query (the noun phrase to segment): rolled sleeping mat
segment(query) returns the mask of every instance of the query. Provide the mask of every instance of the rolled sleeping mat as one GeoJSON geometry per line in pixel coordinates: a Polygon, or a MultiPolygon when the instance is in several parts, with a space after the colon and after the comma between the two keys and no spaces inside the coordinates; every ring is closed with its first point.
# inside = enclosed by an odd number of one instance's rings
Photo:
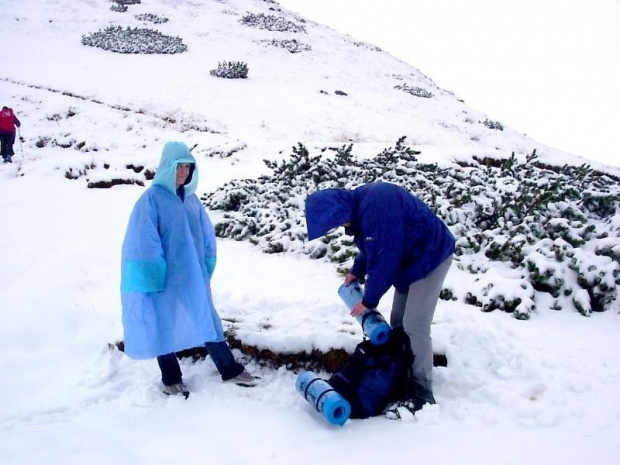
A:
{"type": "Polygon", "coordinates": [[[347,420],[351,413],[351,407],[348,401],[337,392],[324,380],[311,371],[304,371],[297,377],[296,384],[297,391],[319,412],[331,423],[337,425],[342,426],[347,420]]]}
{"type": "MultiPolygon", "coordinates": [[[[375,309],[369,309],[364,314],[355,317],[362,327],[364,333],[374,345],[381,345],[388,342],[391,328],[382,315],[375,309]]],[[[360,284],[356,280],[348,286],[342,284],[338,290],[338,294],[350,310],[363,299],[363,292],[360,284]]]]}

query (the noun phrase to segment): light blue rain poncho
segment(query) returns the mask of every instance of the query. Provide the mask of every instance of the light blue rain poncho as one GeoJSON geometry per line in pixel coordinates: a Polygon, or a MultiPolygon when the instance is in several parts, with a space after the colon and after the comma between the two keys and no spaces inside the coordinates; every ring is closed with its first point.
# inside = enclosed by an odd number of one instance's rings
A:
{"type": "Polygon", "coordinates": [[[216,248],[214,228],[202,204],[194,193],[199,179],[194,157],[183,142],[168,142],[164,147],[161,160],[152,184],[137,201],[130,218],[122,250],[121,293],[123,316],[125,353],[133,359],[146,359],[203,345],[206,341],[224,341],[221,322],[212,302],[210,279],[215,264],[216,248]],[[191,163],[190,174],[183,188],[184,200],[176,193],[176,172],[178,163],[191,163]]]}

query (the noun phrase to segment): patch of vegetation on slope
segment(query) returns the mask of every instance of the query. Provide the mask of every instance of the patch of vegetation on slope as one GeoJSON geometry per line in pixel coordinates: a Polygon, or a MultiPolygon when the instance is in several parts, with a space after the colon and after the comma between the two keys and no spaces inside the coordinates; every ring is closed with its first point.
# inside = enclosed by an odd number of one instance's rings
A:
{"type": "Polygon", "coordinates": [[[364,183],[383,181],[401,185],[425,201],[447,224],[457,239],[455,266],[475,276],[468,288],[447,287],[442,290],[442,299],[463,301],[489,312],[497,309],[512,313],[519,319],[527,319],[539,304],[555,309],[572,308],[584,315],[609,309],[617,297],[617,287],[620,282],[620,183],[610,175],[591,169],[588,165],[555,167],[540,163],[535,151],[522,163],[514,155],[503,161],[479,159],[475,163],[445,168],[435,164],[419,163],[415,153],[401,137],[394,147],[387,148],[373,158],[360,160],[352,155],[352,145],[343,146],[331,157],[310,154],[304,145],[298,144],[289,158],[281,163],[264,161],[273,173],[256,179],[233,180],[215,191],[204,195],[202,199],[207,209],[224,211],[223,219],[215,225],[218,237],[249,241],[268,253],[298,253],[336,263],[343,274],[349,269],[357,251],[352,241],[341,229],[319,240],[307,242],[304,212],[304,199],[314,191],[327,188],[354,188],[364,183]]]}

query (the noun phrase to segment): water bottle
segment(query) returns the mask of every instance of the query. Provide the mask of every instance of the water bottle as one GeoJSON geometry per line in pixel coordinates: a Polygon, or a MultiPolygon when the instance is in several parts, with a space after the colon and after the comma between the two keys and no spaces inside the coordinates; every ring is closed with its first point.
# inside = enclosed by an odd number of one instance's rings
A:
{"type": "MultiPolygon", "coordinates": [[[[364,314],[355,317],[362,327],[364,333],[374,345],[381,345],[388,342],[391,329],[389,325],[378,311],[374,309],[368,309],[364,314]]],[[[363,292],[360,284],[356,281],[354,281],[346,287],[343,283],[338,290],[338,294],[350,310],[363,299],[363,292]]]]}
{"type": "Polygon", "coordinates": [[[297,377],[296,384],[296,389],[307,401],[331,423],[342,426],[347,420],[351,413],[351,407],[348,401],[337,392],[324,380],[319,377],[312,371],[304,371],[297,377]]]}

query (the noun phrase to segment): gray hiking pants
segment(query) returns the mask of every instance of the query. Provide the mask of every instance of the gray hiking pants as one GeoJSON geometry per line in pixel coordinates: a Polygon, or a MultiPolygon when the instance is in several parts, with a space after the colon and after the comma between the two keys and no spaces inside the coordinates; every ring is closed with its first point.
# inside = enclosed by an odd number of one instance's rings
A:
{"type": "Polygon", "coordinates": [[[414,361],[412,367],[412,381],[416,384],[432,393],[432,380],[433,354],[431,334],[431,324],[444,280],[454,257],[450,256],[438,267],[426,277],[411,284],[407,293],[402,293],[395,290],[390,320],[391,327],[403,327],[410,340],[411,349],[414,355],[414,361]]]}

